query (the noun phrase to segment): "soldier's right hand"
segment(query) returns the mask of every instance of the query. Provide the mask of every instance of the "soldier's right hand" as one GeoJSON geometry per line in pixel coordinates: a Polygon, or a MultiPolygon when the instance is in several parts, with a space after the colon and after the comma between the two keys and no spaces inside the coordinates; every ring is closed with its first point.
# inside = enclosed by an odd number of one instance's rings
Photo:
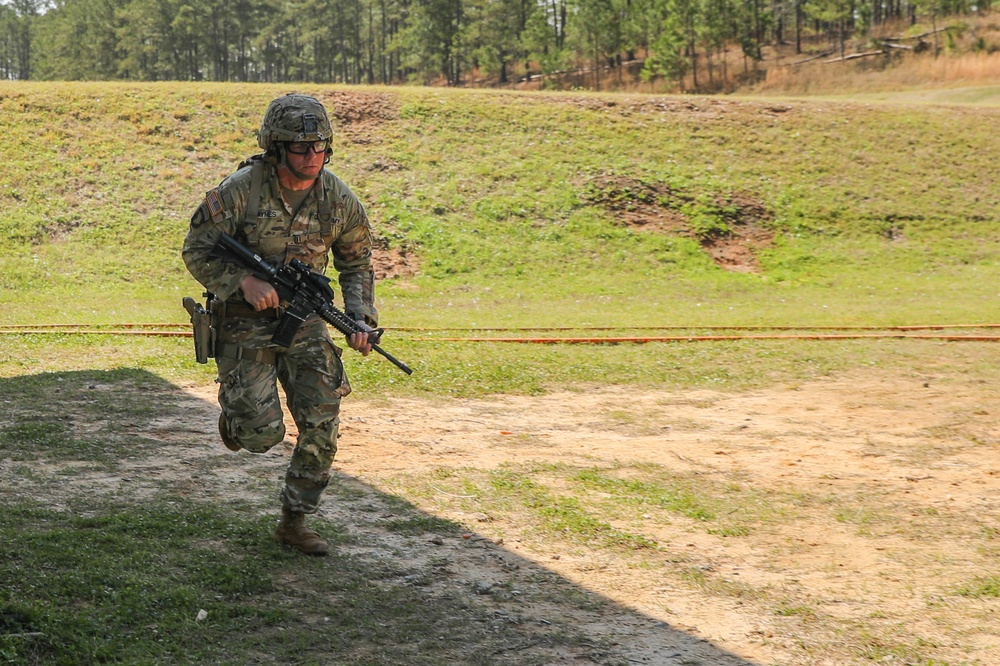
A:
{"type": "Polygon", "coordinates": [[[274,288],[271,284],[252,275],[248,275],[241,281],[240,285],[244,298],[256,311],[260,311],[270,308],[277,308],[280,304],[280,299],[274,288]]]}

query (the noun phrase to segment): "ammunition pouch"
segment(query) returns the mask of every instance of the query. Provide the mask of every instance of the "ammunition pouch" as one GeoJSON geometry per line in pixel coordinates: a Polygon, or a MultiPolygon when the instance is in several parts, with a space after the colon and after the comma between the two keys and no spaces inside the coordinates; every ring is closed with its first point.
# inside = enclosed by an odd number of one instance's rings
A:
{"type": "Polygon", "coordinates": [[[193,327],[194,348],[197,362],[204,364],[211,358],[215,358],[216,332],[212,322],[212,316],[201,304],[196,302],[191,297],[185,297],[182,302],[185,309],[189,313],[193,327]]]}

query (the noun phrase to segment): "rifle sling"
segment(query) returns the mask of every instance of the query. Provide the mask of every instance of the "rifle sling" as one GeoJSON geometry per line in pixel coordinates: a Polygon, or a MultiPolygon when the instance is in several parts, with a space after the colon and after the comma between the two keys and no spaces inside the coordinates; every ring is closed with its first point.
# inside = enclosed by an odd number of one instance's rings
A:
{"type": "Polygon", "coordinates": [[[244,218],[244,225],[249,245],[255,245],[259,244],[259,235],[257,229],[257,217],[260,201],[261,190],[264,176],[264,172],[268,167],[267,163],[263,160],[254,160],[252,164],[251,181],[244,218]]]}

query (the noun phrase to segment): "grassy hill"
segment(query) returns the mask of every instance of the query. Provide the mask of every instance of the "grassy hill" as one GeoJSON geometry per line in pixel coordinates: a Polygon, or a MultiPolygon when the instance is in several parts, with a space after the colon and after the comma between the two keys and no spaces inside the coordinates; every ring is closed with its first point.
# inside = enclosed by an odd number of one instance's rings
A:
{"type": "MultiPolygon", "coordinates": [[[[686,326],[693,332],[708,326],[872,326],[981,323],[996,320],[1000,211],[994,163],[1000,147],[995,107],[897,102],[524,93],[476,90],[353,88],[303,85],[297,88],[325,100],[339,130],[331,167],[353,187],[368,207],[387,261],[403,252],[410,266],[378,287],[384,325],[392,327],[686,326]]],[[[1,324],[183,322],[180,297],[200,292],[178,257],[189,216],[204,194],[256,148],[254,134],[266,103],[288,88],[258,84],[0,83],[0,110],[7,145],[1,187],[0,286],[1,324]]],[[[750,350],[718,345],[705,367],[689,373],[691,348],[601,348],[602,368],[585,370],[594,348],[585,351],[509,345],[477,346],[415,341],[400,331],[390,346],[426,369],[409,386],[427,390],[539,390],[551,381],[661,382],[666,374],[680,381],[748,381],[753,369],[725,372],[727,354],[757,358],[766,343],[750,350]]],[[[163,350],[176,342],[158,340],[146,360],[191,372],[191,363],[163,350]]],[[[370,362],[357,371],[367,380],[391,383],[393,369],[370,362]]],[[[837,366],[856,354],[837,352],[828,362],[837,366]]],[[[781,354],[791,372],[802,359],[781,354]]],[[[769,373],[784,364],[764,360],[769,373]]]]}
{"type": "Polygon", "coordinates": [[[302,558],[270,540],[290,445],[259,455],[229,453],[217,442],[212,365],[196,365],[189,338],[126,335],[125,323],[156,323],[175,332],[187,321],[180,298],[201,293],[180,262],[179,247],[200,197],[255,149],[254,130],[268,101],[287,87],[177,84],[2,84],[0,90],[4,158],[0,176],[0,544],[0,658],[11,664],[558,664],[995,664],[1000,589],[996,443],[1000,366],[995,343],[916,338],[890,326],[939,325],[944,333],[996,333],[1000,258],[997,108],[969,90],[958,105],[935,100],[752,99],[301,86],[326,101],[339,129],[332,166],[368,205],[379,239],[379,302],[388,332],[383,345],[417,371],[408,377],[380,358],[344,354],[352,385],[335,472],[317,527],[335,545],[329,558],[302,558]],[[447,338],[475,336],[655,336],[677,335],[674,343],[585,345],[455,341],[447,338]],[[875,333],[845,327],[875,327],[896,337],[758,338],[745,327],[786,327],[776,333],[875,333]],[[51,324],[85,324],[90,333],[30,332],[51,324]],[[686,342],[684,338],[720,333],[743,339],[686,342]],[[560,333],[509,328],[571,326],[560,333]]]}

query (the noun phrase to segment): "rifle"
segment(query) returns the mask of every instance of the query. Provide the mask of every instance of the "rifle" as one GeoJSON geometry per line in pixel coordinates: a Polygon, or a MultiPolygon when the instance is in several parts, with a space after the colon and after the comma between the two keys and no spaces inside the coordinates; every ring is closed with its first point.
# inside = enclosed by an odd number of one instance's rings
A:
{"type": "Polygon", "coordinates": [[[384,332],[383,328],[373,329],[362,322],[356,322],[332,304],[334,293],[328,277],[312,271],[310,267],[299,259],[292,259],[289,263],[279,267],[272,266],[224,231],[210,256],[227,260],[236,260],[251,270],[255,276],[268,282],[275,288],[284,306],[284,313],[272,338],[271,343],[285,348],[289,347],[297,331],[308,315],[315,313],[346,336],[363,332],[368,333],[372,349],[387,359],[408,375],[414,372],[408,366],[381,348],[378,343],[384,332]]]}

